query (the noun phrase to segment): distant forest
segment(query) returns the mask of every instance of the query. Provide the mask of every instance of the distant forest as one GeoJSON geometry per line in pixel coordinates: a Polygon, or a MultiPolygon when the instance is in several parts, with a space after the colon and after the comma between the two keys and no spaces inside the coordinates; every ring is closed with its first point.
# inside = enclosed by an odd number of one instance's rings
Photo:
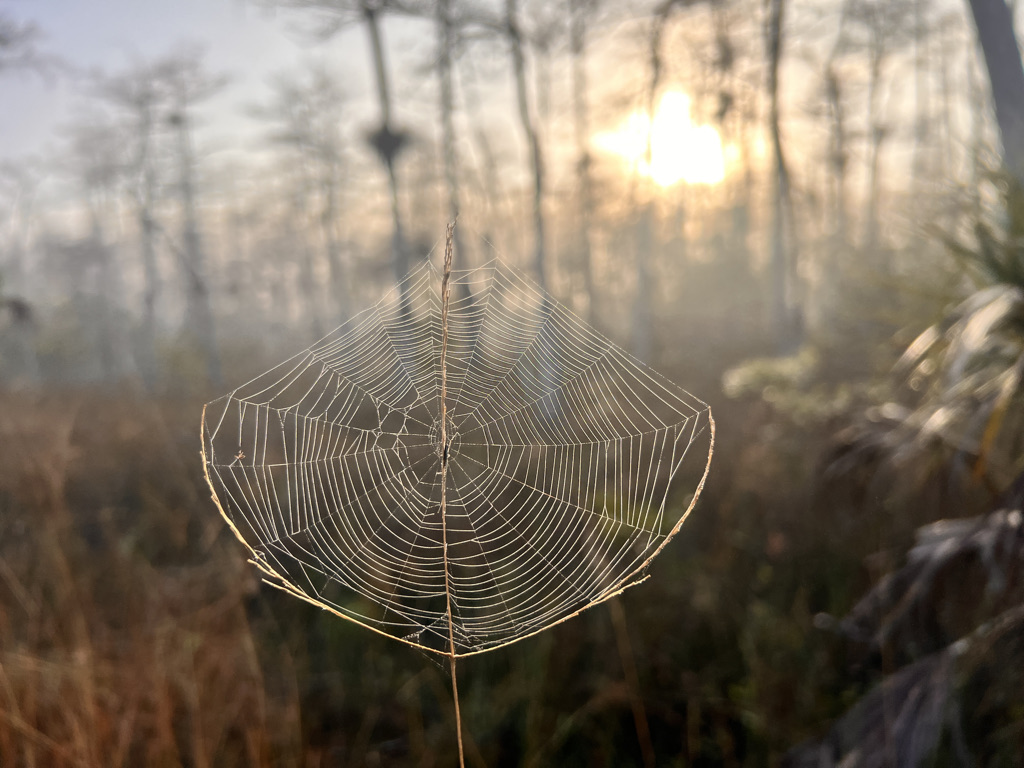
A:
{"type": "Polygon", "coordinates": [[[54,155],[6,159],[0,172],[4,222],[0,247],[6,314],[4,381],[137,379],[151,388],[187,360],[210,380],[223,381],[222,355],[250,341],[265,347],[323,335],[437,248],[446,221],[459,215],[456,266],[468,267],[497,255],[521,268],[647,360],[668,326],[699,336],[723,325],[748,322],[747,331],[770,328],[781,348],[834,332],[859,311],[837,286],[856,284],[871,296],[885,292],[883,322],[893,328],[942,304],[959,285],[942,236],[956,236],[1000,200],[992,175],[1000,166],[999,132],[990,104],[985,63],[967,4],[907,1],[640,3],[552,2],[295,2],[261,8],[312,51],[309,66],[275,76],[257,103],[238,105],[239,119],[261,127],[251,145],[231,148],[209,143],[211,105],[233,102],[231,78],[210,69],[203,50],[187,43],[105,72],[78,66],[48,48],[45,30],[4,10],[0,77],[74,81],[79,105],[53,138],[54,155]],[[660,183],[651,171],[653,120],[666,94],[686,94],[692,123],[714,129],[725,164],[721,181],[660,183]],[[344,72],[317,62],[316,50],[369,40],[367,61],[344,72]],[[612,151],[607,139],[635,119],[631,149],[612,151]],[[917,286],[913,297],[890,287],[910,275],[917,286]],[[396,50],[391,39],[416,40],[411,50],[396,50]]]}

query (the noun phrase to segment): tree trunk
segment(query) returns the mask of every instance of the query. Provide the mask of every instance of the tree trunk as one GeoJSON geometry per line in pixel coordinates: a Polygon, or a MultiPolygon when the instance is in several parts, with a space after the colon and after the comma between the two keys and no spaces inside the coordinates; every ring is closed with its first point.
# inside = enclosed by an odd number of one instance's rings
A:
{"type": "Polygon", "coordinates": [[[151,157],[152,125],[151,117],[147,114],[139,128],[146,133],[138,138],[141,142],[139,162],[141,173],[141,188],[137,205],[137,212],[140,240],[140,251],[144,272],[143,315],[141,329],[141,374],[147,388],[153,390],[158,379],[157,344],[157,302],[160,290],[160,276],[157,262],[156,247],[157,226],[154,214],[156,191],[156,178],[151,157]]]}
{"type": "MultiPolygon", "coordinates": [[[[31,251],[28,218],[32,198],[35,190],[25,189],[24,178],[19,175],[14,177],[18,184],[18,194],[8,211],[8,227],[11,234],[6,270],[0,273],[0,317],[6,310],[11,322],[10,327],[17,361],[13,381],[31,388],[39,384],[41,379],[36,340],[36,321],[34,307],[29,301],[27,258],[31,251]]],[[[7,382],[12,379],[1,375],[7,382]]]]}
{"type": "Polygon", "coordinates": [[[825,67],[825,90],[829,119],[829,134],[827,195],[830,204],[826,209],[830,217],[830,228],[827,233],[826,246],[817,259],[820,271],[816,289],[807,296],[805,308],[809,316],[815,318],[817,330],[830,334],[837,329],[839,302],[842,292],[843,271],[847,261],[846,256],[849,243],[849,228],[847,206],[847,188],[848,144],[844,99],[844,90],[832,55],[825,67]]]}
{"type": "Polygon", "coordinates": [[[988,100],[984,88],[985,84],[980,72],[978,56],[966,56],[966,78],[968,85],[968,101],[970,113],[970,172],[968,192],[969,210],[972,221],[979,221],[982,214],[982,183],[986,172],[984,159],[986,143],[985,128],[988,100]]]}
{"type": "Polygon", "coordinates": [[[509,39],[515,75],[520,122],[529,148],[533,181],[533,217],[535,242],[534,259],[534,269],[540,287],[546,287],[545,269],[546,265],[544,234],[545,226],[543,210],[544,184],[544,176],[541,146],[535,122],[530,108],[527,90],[526,67],[521,34],[518,24],[518,0],[505,0],[506,18],[506,33],[509,39]]]}
{"type": "Polygon", "coordinates": [[[780,351],[790,351],[800,344],[800,314],[795,300],[794,259],[792,238],[792,228],[787,239],[787,220],[791,220],[790,181],[781,140],[779,98],[779,67],[782,50],[782,32],[785,7],[785,0],[766,0],[768,15],[766,21],[766,44],[768,60],[768,87],[770,103],[769,124],[774,161],[774,210],[771,249],[771,269],[772,303],[778,343],[780,351]]]}
{"type": "Polygon", "coordinates": [[[593,276],[591,230],[594,209],[589,143],[588,84],[585,58],[587,13],[591,0],[570,0],[570,42],[573,59],[572,82],[574,129],[577,158],[576,172],[579,203],[578,243],[580,264],[587,301],[587,317],[592,326],[596,320],[595,308],[597,301],[593,276]]]}
{"type": "Polygon", "coordinates": [[[864,235],[864,246],[868,251],[875,249],[878,244],[879,231],[879,202],[880,184],[879,180],[881,149],[885,138],[885,130],[879,116],[878,93],[880,85],[884,52],[882,40],[876,40],[871,44],[867,106],[868,111],[867,120],[869,135],[869,153],[867,187],[867,199],[864,235]]]}
{"type": "MultiPolygon", "coordinates": [[[[396,282],[402,282],[409,270],[409,260],[402,222],[396,166],[396,161],[405,143],[404,135],[394,130],[391,124],[391,111],[390,94],[383,45],[381,38],[377,7],[364,1],[361,7],[370,39],[378,94],[378,102],[381,113],[380,127],[372,139],[374,145],[385,166],[388,179],[393,221],[392,252],[393,271],[396,282]]],[[[409,314],[408,297],[403,289],[402,298],[402,314],[409,314]]]]}
{"type": "Polygon", "coordinates": [[[342,257],[337,227],[339,213],[338,206],[338,171],[335,161],[325,158],[324,174],[321,181],[321,185],[324,198],[320,219],[321,228],[324,240],[325,253],[331,274],[331,284],[334,288],[336,305],[339,306],[338,320],[343,323],[351,313],[352,303],[351,283],[349,267],[342,257]]]}
{"type": "Polygon", "coordinates": [[[929,106],[928,74],[927,67],[928,62],[926,29],[925,6],[929,0],[914,0],[914,17],[913,28],[914,62],[914,145],[912,163],[912,178],[914,199],[918,201],[925,175],[925,151],[928,134],[929,106]]]}
{"type": "Polygon", "coordinates": [[[653,239],[654,212],[652,203],[648,202],[643,205],[636,219],[634,239],[636,250],[636,293],[633,304],[631,325],[632,331],[631,345],[633,354],[641,360],[650,360],[652,355],[653,317],[652,306],[653,302],[652,291],[653,284],[650,266],[654,246],[653,239]]]}
{"type": "MultiPolygon", "coordinates": [[[[451,16],[451,0],[437,0],[438,70],[440,84],[440,104],[445,175],[448,197],[448,217],[450,222],[457,221],[460,210],[460,193],[458,175],[457,139],[454,125],[453,52],[455,41],[453,22],[451,16]]],[[[453,262],[457,268],[467,269],[467,255],[463,249],[462,226],[456,226],[452,232],[453,244],[453,262]]],[[[468,284],[461,280],[457,286],[457,299],[467,298],[469,294],[468,284]]]]}
{"type": "Polygon", "coordinates": [[[95,295],[97,299],[98,371],[100,380],[119,382],[129,375],[130,371],[127,336],[121,315],[120,299],[124,294],[120,271],[115,263],[115,250],[107,241],[101,210],[108,198],[105,190],[94,190],[90,208],[91,220],[90,247],[92,257],[96,259],[99,265],[95,295]]]}
{"type": "Polygon", "coordinates": [[[321,300],[322,294],[317,276],[317,252],[313,247],[305,230],[310,219],[309,213],[316,186],[313,170],[308,169],[308,163],[302,163],[306,170],[302,175],[300,187],[293,192],[289,225],[291,241],[295,243],[294,252],[298,265],[298,301],[299,317],[307,316],[313,338],[322,338],[325,333],[324,308],[321,300]]]}
{"type": "Polygon", "coordinates": [[[843,102],[842,86],[834,67],[830,64],[826,70],[826,88],[830,119],[830,140],[829,165],[832,173],[834,230],[833,239],[837,246],[845,246],[848,238],[848,224],[846,194],[846,174],[847,156],[845,114],[843,102]]]}
{"type": "Polygon", "coordinates": [[[1013,17],[1005,0],[969,0],[975,23],[988,70],[996,116],[1003,147],[1003,159],[1006,171],[1012,176],[1020,189],[1024,189],[1024,69],[1014,30],[1013,17]]]}
{"type": "MultiPolygon", "coordinates": [[[[636,287],[633,303],[631,328],[633,353],[641,359],[650,359],[653,333],[652,290],[651,264],[654,250],[654,212],[653,201],[648,194],[648,199],[642,200],[636,218],[634,238],[635,250],[636,287]]],[[[648,119],[648,129],[646,138],[645,157],[648,168],[653,165],[653,125],[656,99],[662,74],[661,43],[663,32],[676,0],[664,0],[655,13],[649,41],[649,65],[650,69],[645,106],[648,119]]]]}
{"type": "Polygon", "coordinates": [[[201,347],[205,358],[207,375],[211,383],[219,386],[222,382],[222,376],[215,324],[205,272],[205,256],[199,231],[193,175],[194,166],[192,152],[187,98],[180,94],[172,120],[177,134],[179,171],[180,175],[179,188],[182,219],[182,255],[186,281],[186,327],[201,347]]]}
{"type": "Polygon", "coordinates": [[[117,76],[100,78],[98,82],[100,96],[128,114],[133,148],[131,164],[125,171],[139,238],[138,253],[143,272],[142,316],[136,345],[138,368],[145,386],[151,391],[156,387],[159,374],[157,356],[157,307],[161,286],[156,239],[160,233],[155,212],[158,191],[157,162],[155,158],[156,126],[157,115],[164,107],[163,99],[169,94],[161,87],[159,67],[142,63],[117,76]]]}

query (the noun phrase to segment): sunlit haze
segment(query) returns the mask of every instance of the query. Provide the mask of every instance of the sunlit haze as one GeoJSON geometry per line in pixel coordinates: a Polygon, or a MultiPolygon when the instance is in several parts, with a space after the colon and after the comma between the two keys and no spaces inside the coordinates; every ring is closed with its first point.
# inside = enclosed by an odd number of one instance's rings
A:
{"type": "Polygon", "coordinates": [[[0,767],[532,766],[1023,765],[1024,740],[1024,0],[0,0],[0,767]]]}
{"type": "Polygon", "coordinates": [[[725,160],[720,136],[714,126],[693,124],[690,113],[691,100],[686,94],[671,90],[662,96],[652,122],[646,114],[638,112],[631,113],[617,130],[598,134],[594,140],[600,148],[619,155],[629,164],[629,168],[665,188],[679,183],[713,185],[721,182],[725,174],[725,160]],[[651,148],[649,161],[647,157],[648,135],[651,148]]]}

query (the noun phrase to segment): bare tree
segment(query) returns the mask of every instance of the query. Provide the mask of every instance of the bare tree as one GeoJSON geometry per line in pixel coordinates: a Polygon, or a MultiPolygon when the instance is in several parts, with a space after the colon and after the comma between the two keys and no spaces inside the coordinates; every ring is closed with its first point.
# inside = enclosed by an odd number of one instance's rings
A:
{"type": "MultiPolygon", "coordinates": [[[[653,332],[652,296],[653,282],[651,269],[654,247],[654,203],[652,199],[645,199],[635,221],[635,265],[637,280],[632,311],[632,344],[634,353],[643,360],[650,357],[653,332]]],[[[698,4],[699,0],[662,0],[655,8],[648,39],[648,78],[644,95],[644,106],[648,121],[644,159],[648,168],[653,166],[653,131],[656,99],[660,91],[664,68],[662,46],[665,33],[672,14],[676,9],[698,4]]]]}
{"type": "Polygon", "coordinates": [[[796,258],[790,176],[783,149],[780,124],[779,67],[782,58],[785,0],[765,0],[765,26],[764,30],[767,65],[767,85],[769,100],[769,126],[774,164],[773,206],[774,210],[771,243],[771,267],[772,303],[778,343],[781,349],[793,349],[800,341],[802,320],[796,295],[796,258]]]}
{"type": "Polygon", "coordinates": [[[824,87],[829,119],[829,136],[828,163],[832,179],[832,196],[833,240],[838,246],[847,243],[849,238],[846,170],[849,160],[848,137],[843,82],[834,61],[829,61],[824,73],[824,87]]]}
{"type": "Polygon", "coordinates": [[[519,119],[529,153],[532,175],[532,213],[534,233],[534,270],[540,285],[546,287],[545,219],[544,214],[545,179],[541,141],[529,99],[523,36],[520,26],[518,0],[505,0],[504,31],[509,44],[515,79],[519,119]]]}
{"type": "Polygon", "coordinates": [[[43,55],[37,47],[42,34],[38,27],[30,22],[19,22],[5,13],[0,13],[0,72],[9,72],[19,70],[48,71],[54,63],[52,59],[43,55]]]}
{"type": "Polygon", "coordinates": [[[88,216],[89,232],[84,239],[67,245],[66,256],[76,262],[75,268],[85,279],[76,281],[72,288],[81,298],[88,298],[87,317],[92,316],[96,337],[96,375],[107,380],[118,380],[129,374],[130,368],[126,330],[121,318],[123,287],[114,247],[108,232],[108,224],[113,218],[121,177],[126,161],[125,151],[115,126],[104,118],[88,117],[71,126],[67,163],[82,195],[83,206],[88,216]]]}
{"type": "Polygon", "coordinates": [[[100,78],[98,84],[99,95],[125,113],[128,121],[127,134],[129,153],[124,169],[124,179],[134,208],[139,236],[139,251],[144,273],[143,310],[141,326],[140,371],[147,385],[153,388],[157,374],[156,348],[157,304],[162,287],[157,258],[157,242],[158,228],[156,209],[158,192],[157,137],[161,112],[165,107],[160,73],[150,64],[141,64],[121,74],[100,78]]]}
{"type": "Polygon", "coordinates": [[[845,13],[851,27],[863,35],[863,43],[868,59],[867,127],[869,144],[866,207],[864,230],[864,246],[870,249],[877,245],[879,232],[880,174],[882,149],[891,132],[883,113],[880,101],[885,68],[893,51],[914,40],[914,5],[906,0],[856,0],[849,5],[845,13]]]}
{"type": "Polygon", "coordinates": [[[1002,142],[1004,166],[1020,188],[1024,190],[1024,68],[1022,68],[1021,55],[1014,31],[1013,15],[1004,0],[969,0],[980,43],[985,59],[990,81],[997,122],[1002,142]]]}
{"type": "MultiPolygon", "coordinates": [[[[33,306],[25,296],[14,293],[4,281],[6,268],[14,273],[14,283],[23,282],[27,252],[25,221],[30,199],[34,197],[30,189],[36,182],[24,168],[6,164],[0,169],[0,179],[11,184],[14,189],[7,222],[10,229],[7,256],[0,264],[0,313],[9,315],[15,345],[19,350],[20,366],[23,379],[31,385],[39,380],[40,372],[34,339],[35,313],[33,306]]],[[[53,61],[39,52],[37,44],[41,35],[38,27],[30,22],[18,22],[5,13],[0,13],[0,75],[22,70],[46,73],[51,69],[53,61]]]]}
{"type": "Polygon", "coordinates": [[[181,244],[175,248],[185,279],[186,311],[186,330],[199,344],[204,354],[207,374],[212,384],[220,384],[222,378],[215,319],[213,314],[206,268],[206,257],[200,231],[196,200],[195,163],[192,132],[194,106],[215,93],[224,85],[224,80],[207,73],[198,52],[186,51],[161,61],[159,70],[168,93],[168,110],[166,120],[173,134],[175,144],[181,224],[181,244]]]}
{"type": "MultiPolygon", "coordinates": [[[[457,39],[456,21],[453,17],[451,0],[436,0],[437,64],[439,80],[439,102],[441,118],[444,165],[448,202],[448,219],[453,222],[457,220],[460,212],[459,166],[457,150],[457,140],[454,117],[455,112],[453,78],[453,62],[457,39]]],[[[452,230],[453,244],[453,258],[456,264],[466,267],[466,255],[461,234],[462,227],[457,226],[452,230]]],[[[460,298],[464,298],[468,291],[466,282],[460,282],[458,289],[461,293],[460,298]]]]}
{"type": "Polygon", "coordinates": [[[576,180],[578,199],[578,214],[577,239],[580,265],[587,302],[587,316],[592,325],[595,321],[595,311],[596,299],[593,273],[591,231],[594,214],[594,196],[591,169],[592,160],[589,147],[590,128],[588,98],[587,59],[586,55],[588,22],[597,5],[597,0],[569,0],[570,24],[570,45],[572,57],[572,92],[576,162],[576,180]]]}
{"type": "MultiPolygon", "coordinates": [[[[399,188],[396,166],[397,158],[408,143],[408,133],[395,127],[391,115],[391,97],[383,43],[380,28],[380,15],[384,9],[386,0],[377,3],[361,0],[360,9],[370,39],[376,80],[380,113],[380,125],[370,136],[370,141],[385,167],[388,178],[393,222],[392,261],[395,280],[400,282],[409,270],[409,253],[403,228],[399,197],[399,188]]],[[[409,311],[405,300],[403,296],[403,311],[409,311]]]]}
{"type": "Polygon", "coordinates": [[[830,172],[832,230],[833,252],[847,243],[849,238],[847,188],[847,171],[849,162],[848,131],[846,115],[846,90],[839,63],[847,47],[846,26],[848,12],[851,0],[842,0],[839,19],[834,40],[823,66],[823,87],[829,131],[827,159],[830,172]]]}
{"type": "Polygon", "coordinates": [[[912,172],[916,199],[925,171],[925,146],[929,131],[929,120],[927,35],[930,31],[928,27],[928,13],[932,0],[913,0],[914,95],[915,118],[914,123],[914,152],[912,164],[912,172]]]}
{"type": "MultiPolygon", "coordinates": [[[[319,232],[329,276],[332,299],[339,309],[328,313],[340,320],[348,315],[351,307],[351,274],[347,258],[343,255],[339,230],[341,188],[345,163],[345,147],[342,129],[345,116],[345,95],[337,79],[322,66],[313,66],[302,77],[279,77],[273,84],[274,94],[270,104],[256,110],[256,114],[272,123],[270,137],[273,142],[289,151],[289,161],[297,170],[297,186],[292,195],[292,213],[300,220],[312,218],[319,232]]],[[[315,327],[322,328],[319,303],[316,298],[313,253],[306,248],[307,263],[302,267],[310,284],[307,298],[315,327]]]]}
{"type": "MultiPolygon", "coordinates": [[[[654,7],[648,37],[648,73],[643,96],[648,129],[644,151],[644,164],[651,169],[654,164],[654,129],[656,106],[665,72],[665,38],[674,11],[705,5],[711,11],[711,23],[715,30],[713,65],[720,79],[718,118],[720,124],[734,107],[734,98],[724,84],[724,75],[733,68],[734,50],[726,32],[725,17],[720,0],[662,0],[654,7]]],[[[635,269],[637,281],[632,310],[632,341],[634,353],[643,358],[649,357],[654,323],[652,300],[655,286],[652,271],[653,260],[657,250],[654,229],[656,218],[653,196],[649,195],[641,199],[634,230],[635,269]]],[[[681,195],[677,200],[675,215],[678,230],[682,230],[686,214],[681,195]]],[[[635,203],[636,179],[634,175],[632,194],[635,203]]]]}
{"type": "MultiPolygon", "coordinates": [[[[642,359],[649,359],[653,321],[651,303],[652,276],[650,263],[653,255],[653,231],[654,220],[653,201],[645,200],[635,222],[635,266],[637,279],[633,303],[631,324],[633,352],[642,359]]],[[[648,167],[652,167],[653,155],[653,124],[656,98],[660,88],[663,71],[662,46],[664,32],[672,12],[676,7],[684,4],[686,0],[663,0],[655,10],[648,41],[649,71],[645,95],[645,111],[648,118],[648,128],[645,151],[645,160],[648,167]]]]}
{"type": "Polygon", "coordinates": [[[541,146],[547,146],[551,136],[552,110],[552,60],[556,52],[556,48],[564,34],[564,9],[543,3],[534,5],[532,9],[531,30],[528,36],[529,47],[532,53],[534,89],[536,110],[536,125],[541,146]]]}
{"type": "MultiPolygon", "coordinates": [[[[360,23],[364,25],[369,38],[380,116],[378,126],[368,135],[368,140],[384,167],[387,176],[392,216],[392,267],[395,280],[400,282],[409,270],[409,251],[404,231],[400,202],[397,160],[410,141],[408,133],[395,125],[392,114],[391,92],[380,20],[386,14],[423,15],[422,7],[403,4],[400,0],[270,0],[275,4],[316,14],[320,21],[318,34],[327,39],[352,24],[360,23]]],[[[409,311],[406,301],[403,296],[403,311],[409,311]]]]}
{"type": "Polygon", "coordinates": [[[35,338],[35,308],[28,298],[28,263],[34,204],[39,183],[38,172],[28,164],[1,163],[0,168],[0,210],[7,214],[0,223],[0,320],[5,314],[9,320],[8,328],[14,347],[14,375],[29,385],[37,383],[41,377],[35,338]]]}

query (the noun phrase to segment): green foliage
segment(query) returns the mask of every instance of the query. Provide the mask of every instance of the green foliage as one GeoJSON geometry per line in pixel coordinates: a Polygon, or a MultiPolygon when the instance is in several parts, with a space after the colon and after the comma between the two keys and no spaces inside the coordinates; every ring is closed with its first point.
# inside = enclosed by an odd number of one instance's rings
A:
{"type": "Polygon", "coordinates": [[[1001,284],[1024,289],[1024,192],[1009,176],[996,176],[995,181],[1000,185],[1006,219],[998,230],[982,218],[975,222],[973,228],[976,242],[973,247],[963,243],[954,237],[947,235],[941,237],[958,263],[978,288],[1001,284]]]}
{"type": "Polygon", "coordinates": [[[1019,669],[1024,623],[1021,612],[1021,480],[1024,474],[1024,214],[1020,190],[1010,185],[1006,191],[1006,220],[999,237],[987,222],[975,222],[976,246],[946,241],[976,288],[910,344],[896,365],[888,402],[871,408],[838,435],[824,465],[824,478],[841,478],[887,500],[887,507],[904,515],[922,503],[931,520],[946,515],[962,518],[981,509],[988,513],[975,519],[941,520],[920,528],[903,564],[881,578],[840,622],[828,621],[855,651],[849,678],[859,666],[887,673],[818,740],[788,753],[787,766],[897,763],[901,765],[1011,765],[1019,759],[1022,733],[1019,724],[1022,690],[1013,670],[1019,669]],[[1003,667],[1010,672],[1004,680],[992,671],[1003,667]]]}
{"type": "Polygon", "coordinates": [[[1003,235],[997,236],[984,220],[975,223],[977,245],[972,249],[950,240],[950,247],[979,287],[938,322],[919,335],[903,354],[894,371],[899,381],[905,384],[904,397],[910,408],[903,427],[915,433],[913,440],[918,444],[932,440],[971,458],[975,477],[987,479],[994,488],[1003,487],[1024,468],[1021,449],[1024,445],[1024,386],[1024,224],[1024,194],[1011,184],[1005,192],[1007,216],[1003,235]]]}
{"type": "Polygon", "coordinates": [[[829,364],[819,350],[810,345],[806,345],[793,355],[780,357],[758,358],[746,361],[726,371],[722,379],[722,389],[727,396],[734,399],[759,398],[770,405],[781,415],[800,426],[808,427],[824,424],[850,412],[855,403],[863,400],[870,386],[867,382],[835,380],[825,372],[829,364]]]}

